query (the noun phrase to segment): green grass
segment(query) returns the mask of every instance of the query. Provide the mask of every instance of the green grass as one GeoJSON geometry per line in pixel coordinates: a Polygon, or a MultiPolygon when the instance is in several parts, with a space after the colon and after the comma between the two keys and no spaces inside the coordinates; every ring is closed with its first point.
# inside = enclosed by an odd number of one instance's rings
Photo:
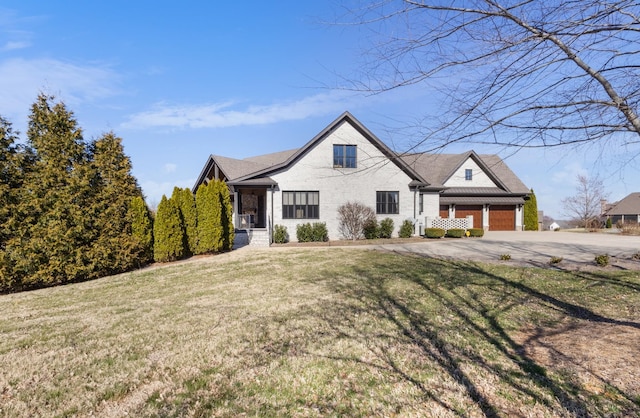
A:
{"type": "Polygon", "coordinates": [[[433,260],[414,256],[355,249],[313,248],[233,253],[162,266],[85,283],[0,296],[0,415],[5,416],[199,416],[394,416],[474,416],[497,415],[567,416],[640,415],[639,393],[613,380],[600,382],[604,390],[595,394],[574,369],[538,363],[521,345],[524,336],[543,330],[595,325],[622,327],[637,332],[640,327],[640,279],[637,272],[611,271],[575,272],[433,260]]]}

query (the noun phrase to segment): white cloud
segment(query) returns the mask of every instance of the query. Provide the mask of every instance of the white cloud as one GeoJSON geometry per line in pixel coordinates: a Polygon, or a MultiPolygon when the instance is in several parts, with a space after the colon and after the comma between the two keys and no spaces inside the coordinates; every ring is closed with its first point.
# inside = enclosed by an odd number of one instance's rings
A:
{"type": "Polygon", "coordinates": [[[41,59],[31,59],[15,58],[0,62],[0,109],[1,114],[16,123],[14,118],[25,119],[31,105],[41,91],[58,96],[58,98],[72,105],[112,96],[119,93],[119,75],[108,67],[96,64],[79,65],[59,60],[45,58],[41,59]]]}
{"type": "Polygon", "coordinates": [[[352,104],[358,96],[342,91],[318,94],[295,101],[290,101],[268,105],[254,105],[241,110],[231,109],[235,102],[224,102],[211,104],[193,105],[169,105],[162,103],[155,105],[153,109],[132,115],[123,125],[124,127],[141,129],[153,127],[192,128],[218,128],[240,126],[269,124],[283,121],[304,119],[311,116],[317,116],[341,112],[352,104]]]}
{"type": "Polygon", "coordinates": [[[166,163],[164,166],[164,171],[167,173],[172,173],[176,171],[177,167],[177,165],[172,163],[166,163]]]}
{"type": "Polygon", "coordinates": [[[23,49],[28,47],[31,46],[31,43],[27,41],[8,41],[1,49],[0,47],[0,51],[10,51],[19,49],[23,49]]]}
{"type": "Polygon", "coordinates": [[[575,162],[564,166],[562,169],[553,173],[551,179],[553,183],[564,185],[574,185],[576,181],[577,175],[587,175],[587,171],[579,162],[575,162]]]}

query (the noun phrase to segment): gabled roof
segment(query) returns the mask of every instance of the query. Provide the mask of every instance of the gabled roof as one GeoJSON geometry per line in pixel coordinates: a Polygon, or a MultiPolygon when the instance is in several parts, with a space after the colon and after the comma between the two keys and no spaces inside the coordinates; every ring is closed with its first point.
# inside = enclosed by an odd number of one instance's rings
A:
{"type": "Polygon", "coordinates": [[[309,151],[344,123],[348,123],[367,139],[387,157],[391,161],[407,174],[412,179],[412,183],[416,185],[425,186],[430,185],[421,176],[401,159],[379,139],[353,116],[347,111],[340,116],[302,147],[296,150],[287,151],[270,155],[254,157],[246,160],[253,162],[271,162],[271,164],[262,169],[234,179],[235,184],[236,183],[269,175],[290,167],[309,151]]]}
{"type": "Polygon", "coordinates": [[[419,187],[424,190],[445,191],[444,194],[491,195],[501,195],[505,194],[527,195],[530,191],[497,155],[480,155],[472,151],[461,154],[431,154],[419,153],[398,155],[386,145],[347,111],[337,118],[301,148],[284,151],[241,159],[236,159],[215,155],[211,155],[195,184],[194,190],[203,182],[215,165],[221,170],[229,185],[271,185],[275,183],[269,176],[293,165],[308,152],[344,123],[348,123],[412,179],[410,187],[419,187]],[[493,188],[447,188],[443,185],[469,158],[473,159],[476,163],[498,187],[493,188]]]}
{"type": "MultiPolygon", "coordinates": [[[[428,154],[422,153],[403,155],[402,159],[422,176],[428,182],[434,186],[443,186],[447,181],[469,158],[473,159],[476,163],[502,191],[517,194],[530,194],[529,190],[513,172],[503,161],[498,155],[481,155],[471,151],[461,154],[428,154]]],[[[472,188],[467,192],[472,192],[472,190],[480,191],[485,188],[472,188]]],[[[445,192],[446,194],[455,191],[451,188],[445,192]]],[[[485,194],[490,190],[482,190],[485,194]]]]}
{"type": "Polygon", "coordinates": [[[604,213],[607,215],[635,215],[640,214],[640,192],[635,192],[630,194],[615,204],[609,209],[604,213]]]}

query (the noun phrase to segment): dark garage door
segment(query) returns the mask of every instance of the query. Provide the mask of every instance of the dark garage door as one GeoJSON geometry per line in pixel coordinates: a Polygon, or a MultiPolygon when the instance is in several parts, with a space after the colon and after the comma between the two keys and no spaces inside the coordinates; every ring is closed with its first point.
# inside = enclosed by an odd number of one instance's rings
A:
{"type": "Polygon", "coordinates": [[[513,205],[495,206],[491,205],[489,209],[489,230],[494,231],[515,231],[515,206],[513,205]]]}
{"type": "Polygon", "coordinates": [[[455,205],[455,218],[463,218],[472,214],[473,218],[473,228],[482,228],[482,205],[455,205]]]}

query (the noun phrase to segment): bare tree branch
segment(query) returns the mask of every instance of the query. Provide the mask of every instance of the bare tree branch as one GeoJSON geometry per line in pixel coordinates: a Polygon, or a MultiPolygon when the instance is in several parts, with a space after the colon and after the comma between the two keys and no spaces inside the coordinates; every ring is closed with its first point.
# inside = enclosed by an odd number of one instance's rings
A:
{"type": "Polygon", "coordinates": [[[377,94],[390,90],[423,84],[442,92],[447,110],[435,115],[425,115],[424,135],[413,147],[436,149],[460,141],[520,147],[545,147],[594,143],[601,140],[614,141],[619,147],[637,145],[640,132],[638,109],[640,101],[640,63],[636,58],[640,52],[640,4],[630,0],[468,0],[463,3],[446,0],[381,0],[351,11],[351,23],[364,25],[373,30],[372,45],[359,76],[353,77],[345,88],[377,94]]]}

